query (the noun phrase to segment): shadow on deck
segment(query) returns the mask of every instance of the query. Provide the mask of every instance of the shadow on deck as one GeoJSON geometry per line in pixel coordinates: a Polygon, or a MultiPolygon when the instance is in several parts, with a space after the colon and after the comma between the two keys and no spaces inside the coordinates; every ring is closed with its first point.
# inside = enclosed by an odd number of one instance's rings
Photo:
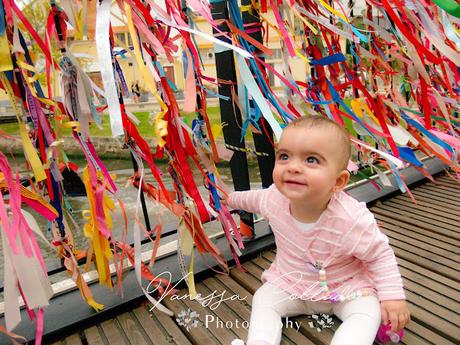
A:
{"type": "MultiPolygon", "coordinates": [[[[418,202],[414,205],[407,196],[398,195],[384,201],[378,201],[371,209],[383,231],[389,238],[399,263],[413,320],[406,328],[406,335],[402,343],[407,345],[430,344],[460,344],[460,270],[460,184],[448,177],[436,176],[436,185],[430,182],[411,189],[418,202]]],[[[176,344],[229,344],[235,338],[246,339],[247,331],[242,322],[249,320],[253,293],[261,284],[260,277],[263,270],[268,268],[275,256],[276,250],[269,250],[261,253],[255,258],[243,264],[248,273],[232,268],[230,276],[214,275],[196,284],[197,292],[206,296],[217,290],[217,296],[224,292],[224,299],[236,294],[246,300],[227,300],[213,310],[189,299],[179,300],[164,299],[163,303],[175,313],[175,317],[171,318],[155,309],[150,313],[150,306],[145,304],[137,305],[131,310],[101,323],[79,331],[53,344],[153,344],[157,345],[176,344]],[[176,322],[177,314],[188,309],[199,313],[199,325],[188,330],[176,322]],[[206,319],[214,321],[205,326],[206,319]]],[[[303,316],[292,319],[302,323],[300,329],[284,327],[282,344],[329,344],[340,321],[336,320],[332,329],[319,332],[309,326],[307,317],[303,316]]],[[[187,290],[181,290],[179,296],[187,295],[187,290]]]]}

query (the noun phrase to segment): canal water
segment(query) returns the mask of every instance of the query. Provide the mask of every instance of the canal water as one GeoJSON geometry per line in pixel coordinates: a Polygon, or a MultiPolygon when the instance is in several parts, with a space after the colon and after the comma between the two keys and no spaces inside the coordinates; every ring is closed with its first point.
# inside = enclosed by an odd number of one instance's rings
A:
{"type": "MultiPolygon", "coordinates": [[[[126,240],[127,244],[133,242],[132,232],[138,194],[138,189],[127,183],[133,172],[131,160],[108,160],[104,159],[104,163],[112,175],[118,188],[117,196],[123,202],[128,220],[128,234],[126,240]]],[[[70,224],[77,249],[84,249],[88,247],[86,238],[83,233],[83,227],[85,223],[82,212],[89,209],[89,204],[86,197],[69,197],[68,201],[72,209],[72,214],[76,227],[70,224]]],[[[160,207],[161,211],[153,202],[146,197],[149,218],[152,229],[158,223],[162,223],[165,230],[177,225],[178,219],[164,207],[160,207]]],[[[121,241],[124,224],[121,210],[115,198],[108,194],[115,202],[115,209],[113,213],[113,238],[121,241]]],[[[38,242],[47,266],[55,266],[59,261],[54,248],[47,245],[38,237],[38,242]]],[[[52,237],[48,222],[28,207],[24,205],[24,209],[28,211],[34,216],[47,239],[51,241],[52,237]]],[[[260,181],[260,175],[256,162],[249,162],[249,168],[251,183],[251,188],[261,188],[260,181]]],[[[27,171],[24,158],[8,158],[13,171],[17,170],[25,175],[27,171]]],[[[232,181],[229,166],[221,166],[218,170],[224,182],[232,189],[232,181]]],[[[173,191],[172,181],[166,170],[166,164],[158,163],[158,167],[164,174],[162,179],[168,189],[173,191]]],[[[217,221],[203,225],[208,235],[221,231],[221,226],[217,221]]],[[[149,169],[145,167],[145,181],[158,187],[149,169]]],[[[3,285],[3,251],[0,245],[0,284],[3,285]]],[[[199,187],[199,191],[203,195],[205,202],[209,201],[209,192],[203,187],[199,187]]],[[[85,162],[80,159],[71,160],[81,168],[85,167],[85,162]]],[[[198,172],[195,176],[197,185],[202,185],[202,177],[198,172]]],[[[52,283],[63,278],[62,274],[50,277],[52,283]]],[[[168,236],[161,240],[162,244],[172,240],[173,236],[168,236]]],[[[143,250],[152,249],[152,243],[143,244],[143,250]]],[[[139,213],[139,220],[145,225],[141,207],[139,213]]]]}

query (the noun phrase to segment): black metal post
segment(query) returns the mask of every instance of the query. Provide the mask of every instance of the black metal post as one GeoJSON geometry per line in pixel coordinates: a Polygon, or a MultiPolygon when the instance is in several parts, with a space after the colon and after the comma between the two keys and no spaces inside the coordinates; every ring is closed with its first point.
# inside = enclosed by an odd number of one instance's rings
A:
{"type": "MultiPolygon", "coordinates": [[[[257,157],[262,183],[263,188],[268,188],[273,182],[272,176],[275,160],[274,148],[272,144],[273,142],[273,133],[271,127],[266,122],[262,116],[258,124],[262,132],[261,134],[253,133],[254,144],[257,152],[267,153],[269,156],[262,156],[258,155],[257,157]]],[[[255,8],[251,7],[252,11],[248,10],[242,11],[242,18],[245,25],[260,23],[260,19],[259,14],[255,8]]],[[[262,43],[262,35],[260,27],[247,35],[262,43]]],[[[250,0],[241,0],[241,7],[245,6],[257,4],[257,0],[252,1],[250,0]]],[[[260,50],[255,47],[255,53],[259,55],[260,59],[264,60],[260,50]]],[[[249,104],[250,108],[254,110],[254,101],[250,99],[249,104]]]]}
{"type": "MultiPolygon", "coordinates": [[[[241,113],[234,103],[231,90],[236,84],[236,74],[233,54],[233,50],[225,50],[215,53],[216,69],[216,74],[218,79],[231,82],[233,84],[227,83],[219,83],[218,91],[220,95],[230,97],[227,101],[221,98],[219,100],[221,115],[221,121],[226,124],[223,128],[224,139],[226,144],[245,149],[245,141],[240,142],[242,121],[241,113]]],[[[231,172],[235,190],[240,191],[250,189],[249,176],[246,152],[235,151],[230,161],[231,172]]],[[[213,19],[218,20],[229,18],[226,0],[220,1],[211,1],[211,12],[213,19]]],[[[241,220],[253,230],[253,219],[252,214],[245,212],[240,213],[241,220]]],[[[218,38],[231,44],[231,40],[226,37],[219,35],[218,31],[214,30],[212,31],[218,38]]],[[[218,27],[221,32],[228,33],[229,29],[226,23],[223,23],[218,27]]]]}

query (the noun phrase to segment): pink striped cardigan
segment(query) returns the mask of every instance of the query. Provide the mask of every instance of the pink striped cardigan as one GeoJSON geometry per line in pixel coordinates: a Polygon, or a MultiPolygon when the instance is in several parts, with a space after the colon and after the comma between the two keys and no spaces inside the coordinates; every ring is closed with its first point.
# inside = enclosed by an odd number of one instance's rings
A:
{"type": "Polygon", "coordinates": [[[402,280],[393,251],[388,243],[388,238],[378,229],[373,215],[363,202],[359,202],[344,192],[334,194],[327,208],[322,214],[314,227],[306,232],[298,227],[290,213],[289,200],[280,193],[274,184],[269,189],[231,193],[227,201],[231,207],[258,214],[268,219],[274,234],[278,254],[270,267],[262,273],[262,281],[272,283],[293,295],[305,300],[317,300],[325,302],[335,302],[331,295],[353,298],[362,293],[376,293],[380,301],[405,299],[402,280]],[[318,265],[325,269],[329,292],[325,293],[320,285],[318,265]]]}

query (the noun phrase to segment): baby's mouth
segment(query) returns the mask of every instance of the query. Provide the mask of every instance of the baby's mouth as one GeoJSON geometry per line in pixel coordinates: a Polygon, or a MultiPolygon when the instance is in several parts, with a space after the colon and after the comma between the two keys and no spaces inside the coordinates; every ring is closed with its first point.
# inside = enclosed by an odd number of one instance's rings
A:
{"type": "Polygon", "coordinates": [[[285,180],[284,183],[290,185],[303,186],[307,185],[304,183],[299,181],[293,180],[285,180]]]}

